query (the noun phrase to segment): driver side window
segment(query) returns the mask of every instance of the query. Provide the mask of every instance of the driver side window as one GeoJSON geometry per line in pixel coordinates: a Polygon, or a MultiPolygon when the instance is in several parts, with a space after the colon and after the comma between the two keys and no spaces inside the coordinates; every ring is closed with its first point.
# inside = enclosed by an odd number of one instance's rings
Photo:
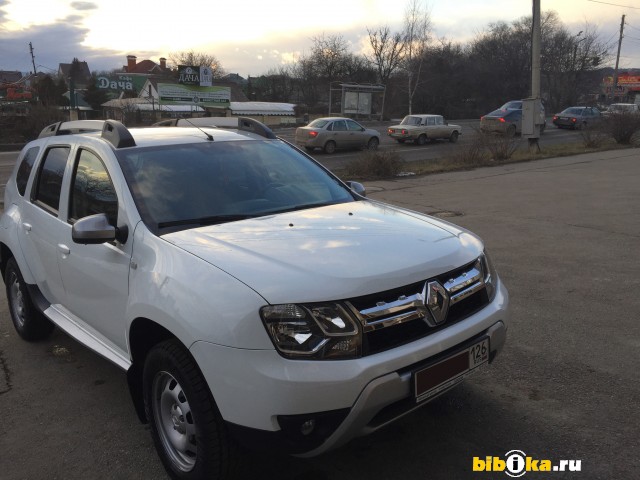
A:
{"type": "Polygon", "coordinates": [[[117,219],[118,207],[117,196],[113,184],[103,163],[96,155],[87,150],[80,150],[74,173],[70,198],[69,219],[71,223],[86,216],[102,213],[106,214],[111,225],[117,226],[117,219]]]}

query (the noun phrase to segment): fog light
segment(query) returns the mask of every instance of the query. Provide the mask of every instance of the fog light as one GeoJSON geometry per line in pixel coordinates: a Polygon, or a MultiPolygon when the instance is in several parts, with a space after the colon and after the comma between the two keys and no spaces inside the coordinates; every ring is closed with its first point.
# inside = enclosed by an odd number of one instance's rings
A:
{"type": "Polygon", "coordinates": [[[314,419],[311,419],[306,421],[301,425],[300,430],[302,434],[302,435],[306,436],[311,434],[315,428],[315,423],[316,423],[314,419]]]}

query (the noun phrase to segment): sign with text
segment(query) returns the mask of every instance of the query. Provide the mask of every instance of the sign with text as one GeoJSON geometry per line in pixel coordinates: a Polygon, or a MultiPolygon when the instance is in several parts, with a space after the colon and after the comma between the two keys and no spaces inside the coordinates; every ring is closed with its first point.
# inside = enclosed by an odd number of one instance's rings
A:
{"type": "Polygon", "coordinates": [[[131,92],[138,93],[142,88],[146,80],[146,76],[130,75],[125,74],[121,75],[116,74],[114,75],[105,75],[97,77],[96,82],[96,86],[100,89],[109,91],[109,93],[117,94],[121,92],[131,92]]]}
{"type": "Polygon", "coordinates": [[[190,104],[205,107],[228,108],[230,103],[230,88],[219,86],[203,86],[159,83],[158,88],[159,100],[161,104],[169,105],[184,104],[190,104]]]}
{"type": "Polygon", "coordinates": [[[180,65],[178,68],[179,77],[177,82],[182,85],[207,86],[212,86],[213,74],[212,69],[207,66],[188,66],[180,65]]]}

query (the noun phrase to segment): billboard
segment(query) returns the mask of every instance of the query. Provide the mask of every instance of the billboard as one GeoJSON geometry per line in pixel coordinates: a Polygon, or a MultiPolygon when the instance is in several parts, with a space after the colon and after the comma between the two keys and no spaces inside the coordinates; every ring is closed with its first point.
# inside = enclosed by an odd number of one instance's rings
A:
{"type": "Polygon", "coordinates": [[[205,107],[224,108],[228,108],[230,103],[230,87],[214,86],[206,86],[158,83],[158,87],[159,103],[165,105],[190,104],[205,107]]]}
{"type": "Polygon", "coordinates": [[[367,92],[362,92],[346,91],[344,97],[344,113],[357,114],[364,114],[368,115],[371,114],[371,93],[367,92]]]}
{"type": "Polygon", "coordinates": [[[205,86],[212,86],[213,74],[212,69],[207,66],[190,66],[178,65],[178,75],[179,73],[178,83],[182,85],[205,86]]]}

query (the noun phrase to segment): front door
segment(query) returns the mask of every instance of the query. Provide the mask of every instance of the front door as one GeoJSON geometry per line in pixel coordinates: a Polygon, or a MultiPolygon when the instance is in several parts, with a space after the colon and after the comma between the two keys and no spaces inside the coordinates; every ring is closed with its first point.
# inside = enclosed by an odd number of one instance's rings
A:
{"type": "Polygon", "coordinates": [[[114,226],[123,226],[127,221],[118,218],[118,196],[111,178],[104,163],[98,155],[89,150],[80,148],[75,157],[74,168],[69,191],[68,215],[60,236],[61,253],[59,257],[59,265],[66,296],[66,307],[74,315],[78,317],[101,336],[110,339],[121,352],[126,352],[126,311],[128,295],[128,278],[131,255],[132,236],[123,244],[117,241],[95,245],[85,245],[74,243],[72,239],[72,224],[81,218],[104,212],[114,226]]]}

